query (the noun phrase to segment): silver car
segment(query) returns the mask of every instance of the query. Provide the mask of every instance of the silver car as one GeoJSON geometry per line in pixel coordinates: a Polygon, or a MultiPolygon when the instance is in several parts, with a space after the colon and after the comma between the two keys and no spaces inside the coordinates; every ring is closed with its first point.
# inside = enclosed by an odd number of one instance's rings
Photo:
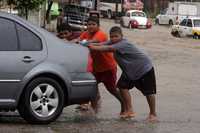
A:
{"type": "Polygon", "coordinates": [[[27,22],[19,17],[0,12],[0,110],[13,110],[17,109],[23,118],[30,123],[37,123],[46,124],[55,120],[62,113],[62,109],[68,105],[76,104],[87,101],[92,100],[96,97],[97,90],[96,81],[94,77],[89,70],[91,63],[89,59],[89,50],[82,46],[64,42],[50,33],[42,29],[27,22]]]}

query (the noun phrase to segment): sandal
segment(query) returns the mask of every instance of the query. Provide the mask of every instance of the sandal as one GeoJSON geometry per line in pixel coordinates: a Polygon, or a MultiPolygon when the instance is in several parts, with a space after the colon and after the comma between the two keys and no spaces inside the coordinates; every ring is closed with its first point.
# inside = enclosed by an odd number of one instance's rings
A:
{"type": "Polygon", "coordinates": [[[121,114],[120,112],[120,117],[123,118],[132,118],[136,116],[136,113],[134,112],[122,112],[121,114]]]}
{"type": "Polygon", "coordinates": [[[78,110],[84,111],[88,111],[89,109],[89,104],[82,104],[78,106],[75,108],[78,110]]]}

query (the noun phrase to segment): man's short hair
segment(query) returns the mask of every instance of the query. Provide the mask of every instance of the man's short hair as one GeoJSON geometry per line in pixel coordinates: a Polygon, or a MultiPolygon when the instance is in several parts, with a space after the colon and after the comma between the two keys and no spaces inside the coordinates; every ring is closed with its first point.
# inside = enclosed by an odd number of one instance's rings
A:
{"type": "Polygon", "coordinates": [[[99,18],[95,16],[92,16],[88,18],[88,23],[89,21],[94,22],[99,26],[100,24],[99,18]]]}
{"type": "Polygon", "coordinates": [[[110,30],[110,34],[113,33],[118,33],[122,35],[123,35],[122,30],[120,27],[116,26],[112,27],[110,30]]]}
{"type": "Polygon", "coordinates": [[[62,24],[61,25],[61,32],[65,31],[72,32],[73,31],[70,25],[69,25],[65,23],[64,23],[62,24]]]}

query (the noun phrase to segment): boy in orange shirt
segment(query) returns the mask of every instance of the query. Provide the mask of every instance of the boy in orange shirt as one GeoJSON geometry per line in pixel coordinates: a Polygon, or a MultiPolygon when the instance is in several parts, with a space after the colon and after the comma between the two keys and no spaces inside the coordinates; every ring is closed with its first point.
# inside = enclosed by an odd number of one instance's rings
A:
{"type": "MultiPolygon", "coordinates": [[[[117,65],[115,61],[112,53],[103,53],[96,51],[91,51],[91,56],[93,60],[93,73],[98,83],[102,82],[105,86],[108,91],[120,101],[122,107],[122,103],[123,103],[119,92],[116,87],[117,73],[117,65]]],[[[80,41],[85,40],[86,40],[90,43],[97,42],[103,42],[107,41],[108,37],[107,36],[99,27],[100,26],[99,19],[96,17],[90,17],[88,20],[87,27],[87,31],[83,32],[80,37],[80,41]]],[[[96,99],[93,103],[92,101],[92,105],[95,111],[99,111],[96,109],[98,109],[97,105],[99,100],[100,100],[100,95],[98,94],[96,99]]]]}

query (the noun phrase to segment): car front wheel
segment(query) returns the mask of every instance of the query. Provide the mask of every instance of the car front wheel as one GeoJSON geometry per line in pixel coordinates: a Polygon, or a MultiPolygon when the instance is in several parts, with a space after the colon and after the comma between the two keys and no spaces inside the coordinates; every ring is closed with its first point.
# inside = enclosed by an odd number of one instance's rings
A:
{"type": "Polygon", "coordinates": [[[171,20],[169,20],[169,26],[172,26],[173,25],[173,21],[171,20]]]}
{"type": "Polygon", "coordinates": [[[155,22],[155,24],[160,25],[159,20],[160,19],[156,19],[155,22]]]}
{"type": "Polygon", "coordinates": [[[20,101],[19,106],[18,108],[19,112],[24,119],[30,123],[37,124],[47,124],[54,121],[62,112],[64,104],[64,93],[61,87],[58,82],[52,79],[44,77],[45,78],[38,78],[31,81],[25,89],[23,96],[20,101]]]}

